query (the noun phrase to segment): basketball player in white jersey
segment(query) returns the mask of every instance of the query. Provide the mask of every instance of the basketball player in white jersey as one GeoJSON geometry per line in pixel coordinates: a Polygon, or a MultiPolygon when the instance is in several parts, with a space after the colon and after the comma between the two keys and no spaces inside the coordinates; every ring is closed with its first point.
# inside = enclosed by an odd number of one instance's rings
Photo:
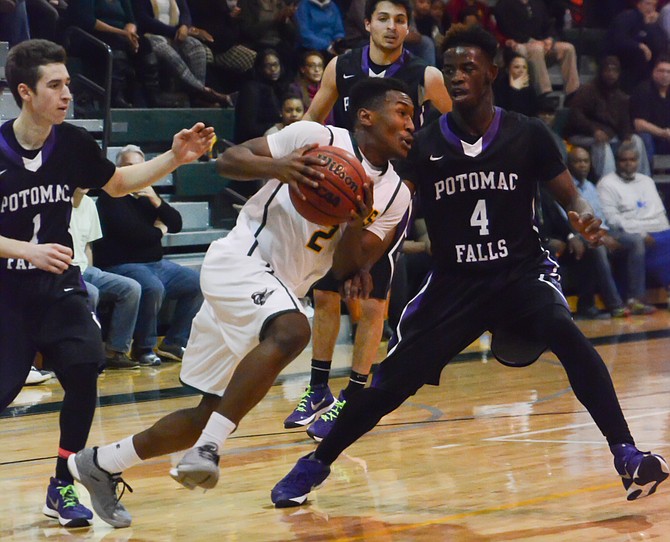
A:
{"type": "Polygon", "coordinates": [[[122,482],[121,471],[149,458],[192,447],[170,474],[186,487],[214,488],[219,478],[219,449],[247,413],[264,397],[282,369],[304,349],[310,339],[310,327],[298,298],[305,295],[312,283],[332,268],[336,277],[342,280],[371,264],[384,252],[397,226],[409,208],[410,194],[388,160],[405,158],[413,141],[413,103],[403,83],[392,79],[367,79],[351,94],[358,118],[353,132],[312,122],[298,122],[270,136],[254,139],[227,150],[217,161],[218,173],[237,180],[270,179],[245,205],[231,234],[211,244],[202,266],[201,283],[205,301],[195,320],[182,364],[180,380],[203,393],[198,406],[169,414],[145,431],[101,448],[85,449],[68,461],[73,474],[89,490],[95,512],[106,522],[116,527],[127,527],[132,518],[116,496],[116,486],[122,482]],[[358,211],[347,224],[324,228],[301,217],[290,202],[289,190],[298,190],[301,184],[314,185],[322,175],[313,167],[323,161],[304,152],[319,145],[334,145],[357,155],[374,185],[374,205],[371,186],[365,186],[365,198],[358,202],[358,211]]]}

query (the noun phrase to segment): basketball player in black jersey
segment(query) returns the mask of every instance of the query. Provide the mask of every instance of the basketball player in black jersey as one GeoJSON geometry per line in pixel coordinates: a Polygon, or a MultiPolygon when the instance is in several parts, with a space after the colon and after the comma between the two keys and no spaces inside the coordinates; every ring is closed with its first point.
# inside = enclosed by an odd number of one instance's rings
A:
{"type": "Polygon", "coordinates": [[[420,292],[405,308],[387,357],[374,375],[372,387],[355,394],[346,404],[329,434],[313,453],[301,458],[291,472],[272,489],[271,499],[277,507],[297,506],[305,502],[308,493],[323,482],[330,472],[330,464],[349,446],[425,384],[438,385],[440,373],[449,361],[487,329],[493,332],[492,352],[502,363],[521,366],[533,363],[547,347],[555,353],[566,371],[573,390],[607,440],[629,501],[651,494],[668,475],[668,466],[661,456],[637,450],[620,407],[610,376],[600,356],[573,322],[558,281],[556,265],[541,246],[534,224],[533,200],[539,182],[544,184],[568,213],[572,228],[591,242],[597,242],[603,233],[588,203],[579,195],[548,131],[539,121],[493,107],[492,83],[498,71],[493,61],[497,45],[494,37],[481,28],[455,25],[446,36],[443,70],[446,84],[453,101],[453,112],[441,116],[418,133],[414,145],[399,170],[417,189],[432,243],[433,269],[420,292]]]}
{"type": "Polygon", "coordinates": [[[65,392],[60,414],[60,437],[55,473],[48,488],[44,513],[69,528],[91,525],[92,513],[79,502],[67,464],[68,456],[82,449],[87,439],[95,409],[97,370],[105,362],[99,325],[88,308],[86,291],[77,266],[71,265],[73,253],[72,240],[68,231],[74,190],[78,187],[101,188],[113,196],[120,196],[140,189],[158,180],[181,164],[194,160],[207,150],[213,139],[213,130],[199,123],[189,130],[183,130],[175,136],[171,150],[145,164],[119,169],[106,159],[92,136],[83,130],[63,122],[71,99],[64,48],[45,40],[28,40],[10,49],[5,69],[7,81],[21,112],[15,120],[7,122],[0,127],[0,308],[0,413],[12,402],[21,389],[37,352],[41,352],[46,365],[55,372],[65,392]]]}
{"type": "MultiPolygon", "coordinates": [[[[356,48],[330,61],[325,70],[321,85],[303,119],[323,123],[332,108],[334,115],[334,125],[352,129],[352,116],[349,106],[350,90],[356,82],[368,77],[392,77],[406,82],[415,105],[414,125],[418,127],[422,124],[424,106],[429,102],[441,113],[451,110],[451,101],[445,87],[442,75],[438,69],[428,65],[405,49],[403,45],[409,31],[409,21],[412,13],[410,0],[367,0],[365,7],[365,25],[370,34],[369,45],[356,48]]],[[[376,358],[382,336],[387,298],[396,258],[404,236],[404,225],[396,230],[396,240],[372,268],[373,289],[369,298],[352,302],[360,305],[361,313],[354,339],[352,366],[349,382],[336,401],[328,386],[329,372],[340,326],[340,297],[338,291],[339,286],[330,273],[314,286],[315,306],[312,367],[310,383],[295,409],[283,422],[286,428],[307,426],[315,421],[306,432],[318,442],[327,434],[345,401],[366,384],[371,367],[376,358]]]]}

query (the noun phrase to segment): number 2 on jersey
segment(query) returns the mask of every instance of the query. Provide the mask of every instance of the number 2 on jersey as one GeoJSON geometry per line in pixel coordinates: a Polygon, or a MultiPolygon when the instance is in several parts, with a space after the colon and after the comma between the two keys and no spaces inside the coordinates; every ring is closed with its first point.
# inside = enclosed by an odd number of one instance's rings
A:
{"type": "Polygon", "coordinates": [[[323,248],[318,242],[320,240],[326,240],[331,239],[338,230],[340,225],[336,225],[327,231],[319,230],[314,233],[310,239],[306,246],[310,249],[316,252],[320,252],[323,248]]]}
{"type": "Polygon", "coordinates": [[[479,228],[479,234],[483,236],[489,234],[489,228],[488,230],[489,221],[487,216],[486,201],[483,199],[479,199],[476,204],[470,219],[470,224],[472,227],[479,228]]]}

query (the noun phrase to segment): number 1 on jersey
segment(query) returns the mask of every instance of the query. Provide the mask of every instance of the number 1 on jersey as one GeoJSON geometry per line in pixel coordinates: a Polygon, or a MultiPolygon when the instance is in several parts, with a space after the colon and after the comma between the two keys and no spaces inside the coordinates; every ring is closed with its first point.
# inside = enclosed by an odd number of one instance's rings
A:
{"type": "Polygon", "coordinates": [[[39,244],[38,233],[40,229],[41,225],[41,216],[38,212],[33,219],[33,235],[30,241],[30,243],[39,244]]]}
{"type": "Polygon", "coordinates": [[[486,202],[484,199],[479,199],[476,204],[470,219],[470,224],[472,227],[479,228],[479,234],[483,236],[489,234],[488,224],[489,224],[487,215],[486,202]]]}

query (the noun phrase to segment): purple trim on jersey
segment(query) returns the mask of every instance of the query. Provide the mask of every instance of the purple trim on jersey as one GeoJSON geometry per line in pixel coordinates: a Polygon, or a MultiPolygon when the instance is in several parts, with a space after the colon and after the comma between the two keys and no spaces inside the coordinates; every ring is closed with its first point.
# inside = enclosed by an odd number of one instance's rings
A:
{"type": "MultiPolygon", "coordinates": [[[[494,116],[492,121],[486,132],[482,137],[482,152],[484,152],[490,145],[498,134],[502,116],[502,109],[498,107],[494,107],[494,116]]],[[[450,129],[448,122],[448,117],[449,113],[448,113],[441,116],[439,120],[440,129],[444,137],[448,143],[462,151],[461,139],[450,129]]]]}
{"type": "MultiPolygon", "coordinates": [[[[13,163],[20,167],[24,167],[23,157],[12,148],[7,141],[2,133],[0,131],[0,151],[13,163]]],[[[56,133],[55,126],[52,129],[46,140],[41,150],[42,156],[42,165],[47,161],[55,146],[56,133]]]]}
{"type": "MultiPolygon", "coordinates": [[[[384,78],[389,78],[394,76],[399,71],[409,58],[409,51],[404,49],[399,59],[394,62],[387,67],[384,73],[384,78]]],[[[371,46],[367,45],[362,50],[362,55],[361,64],[364,75],[369,76],[370,65],[369,50],[371,46]]]]}

